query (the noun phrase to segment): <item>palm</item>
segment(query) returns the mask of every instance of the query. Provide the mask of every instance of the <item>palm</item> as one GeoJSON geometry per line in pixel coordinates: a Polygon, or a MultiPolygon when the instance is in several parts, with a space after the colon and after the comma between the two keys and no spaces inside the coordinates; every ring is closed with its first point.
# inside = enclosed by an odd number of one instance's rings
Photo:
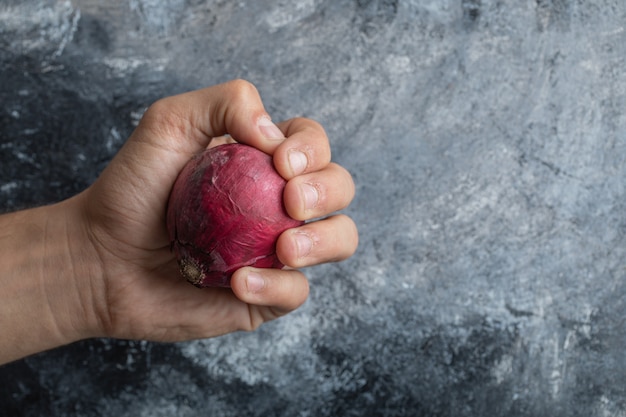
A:
{"type": "MultiPolygon", "coordinates": [[[[105,274],[106,289],[105,293],[107,309],[107,334],[117,337],[170,341],[194,338],[201,334],[206,335],[208,325],[216,315],[236,317],[235,310],[245,306],[229,290],[215,289],[199,290],[185,282],[180,276],[175,259],[170,250],[162,215],[154,213],[143,219],[124,217],[108,225],[109,234],[99,238],[101,255],[105,274]],[[197,312],[201,312],[207,317],[198,317],[197,312]],[[193,312],[197,314],[193,316],[188,313],[193,312]]],[[[230,329],[212,329],[212,335],[225,333],[230,329]]],[[[232,323],[227,324],[232,331],[232,323]]]]}
{"type": "Polygon", "coordinates": [[[185,282],[180,276],[174,256],[171,251],[165,223],[165,215],[169,191],[178,173],[191,154],[158,149],[159,155],[150,155],[155,149],[136,150],[154,161],[171,161],[152,168],[146,163],[129,178],[128,172],[119,168],[128,154],[122,153],[118,160],[114,160],[99,180],[88,192],[88,211],[104,269],[106,284],[105,296],[107,333],[116,337],[149,339],[166,341],[181,340],[206,335],[209,322],[221,323],[219,327],[212,329],[210,336],[232,331],[242,314],[249,319],[248,306],[237,299],[230,290],[220,289],[199,290],[185,282]]]}

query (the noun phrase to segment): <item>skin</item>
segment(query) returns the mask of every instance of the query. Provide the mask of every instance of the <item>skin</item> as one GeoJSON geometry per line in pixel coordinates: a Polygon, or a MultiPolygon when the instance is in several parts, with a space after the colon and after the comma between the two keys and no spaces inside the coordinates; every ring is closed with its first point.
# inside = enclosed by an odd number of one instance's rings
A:
{"type": "Polygon", "coordinates": [[[242,79],[159,100],[147,110],[138,127],[94,184],[80,194],[59,203],[0,216],[0,279],[2,283],[0,295],[0,364],[86,338],[106,337],[170,342],[213,337],[236,331],[250,331],[297,308],[305,302],[309,292],[308,280],[297,268],[346,259],[357,249],[358,233],[354,223],[347,215],[329,215],[346,207],[353,198],[355,189],[351,176],[343,167],[331,162],[328,138],[320,124],[308,119],[297,118],[273,125],[255,87],[242,79]],[[232,289],[196,289],[181,278],[169,246],[165,218],[168,196],[178,173],[192,156],[207,147],[225,140],[224,134],[255,147],[273,156],[276,169],[288,181],[284,194],[287,211],[294,218],[304,220],[323,218],[283,232],[277,243],[277,255],[288,268],[282,270],[242,268],[232,276],[232,289]]]}

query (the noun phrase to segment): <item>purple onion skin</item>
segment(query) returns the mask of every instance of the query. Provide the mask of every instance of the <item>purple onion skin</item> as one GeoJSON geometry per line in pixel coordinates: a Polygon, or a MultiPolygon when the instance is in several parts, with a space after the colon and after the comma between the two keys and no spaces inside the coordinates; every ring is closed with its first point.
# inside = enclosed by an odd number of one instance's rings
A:
{"type": "Polygon", "coordinates": [[[238,143],[231,143],[208,149],[195,157],[183,168],[174,185],[169,200],[167,212],[167,225],[172,249],[178,261],[181,273],[189,282],[198,287],[229,287],[232,274],[244,265],[263,268],[280,268],[284,266],[276,257],[276,240],[283,231],[302,225],[304,222],[293,219],[284,211],[283,192],[286,182],[275,169],[270,156],[250,146],[238,143]]]}

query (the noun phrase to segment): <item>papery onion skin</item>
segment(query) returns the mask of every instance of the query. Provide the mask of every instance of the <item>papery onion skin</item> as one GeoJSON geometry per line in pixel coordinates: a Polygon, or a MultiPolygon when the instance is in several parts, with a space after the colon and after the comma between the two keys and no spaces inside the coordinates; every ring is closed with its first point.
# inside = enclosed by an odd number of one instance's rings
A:
{"type": "Polygon", "coordinates": [[[284,211],[283,192],[286,182],[275,169],[270,156],[253,147],[238,143],[230,143],[208,149],[195,157],[183,168],[174,185],[169,200],[167,212],[167,225],[172,249],[178,261],[181,273],[189,282],[198,287],[229,287],[232,274],[244,265],[262,268],[284,268],[276,254],[276,242],[280,234],[288,229],[301,226],[304,222],[293,219],[284,211]]]}

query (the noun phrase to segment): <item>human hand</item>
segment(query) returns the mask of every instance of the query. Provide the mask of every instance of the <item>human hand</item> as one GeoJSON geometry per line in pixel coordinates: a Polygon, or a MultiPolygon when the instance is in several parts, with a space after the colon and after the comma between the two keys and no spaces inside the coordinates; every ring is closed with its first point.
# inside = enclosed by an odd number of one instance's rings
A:
{"type": "Polygon", "coordinates": [[[89,290],[80,292],[83,296],[82,305],[88,309],[82,333],[87,335],[162,341],[175,341],[216,336],[238,330],[251,330],[300,306],[308,296],[308,281],[297,268],[348,258],[356,250],[358,235],[353,221],[345,215],[334,215],[284,232],[277,241],[277,256],[289,268],[285,270],[242,268],[233,275],[230,288],[196,289],[180,277],[167,234],[165,216],[169,194],[177,175],[193,155],[223,139],[226,134],[240,142],[246,143],[272,155],[276,169],[288,181],[284,193],[285,206],[290,216],[302,220],[321,218],[346,207],[354,197],[354,185],[348,171],[330,161],[330,147],[323,127],[311,120],[299,118],[273,125],[265,111],[257,90],[249,83],[239,80],[201,90],[159,100],[149,108],[128,141],[93,185],[68,202],[81,220],[89,245],[82,245],[83,257],[93,257],[98,268],[91,268],[89,290]]]}

